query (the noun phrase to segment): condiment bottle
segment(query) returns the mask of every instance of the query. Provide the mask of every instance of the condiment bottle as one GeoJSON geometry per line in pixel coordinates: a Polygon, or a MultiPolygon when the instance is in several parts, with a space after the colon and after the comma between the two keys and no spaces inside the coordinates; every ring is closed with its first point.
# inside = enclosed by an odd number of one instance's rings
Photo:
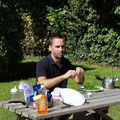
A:
{"type": "MultiPolygon", "coordinates": [[[[48,103],[45,93],[47,93],[43,91],[40,93],[42,93],[39,100],[37,104],[37,112],[40,114],[44,114],[48,113],[48,103]]],[[[43,88],[43,90],[44,90],[44,89],[43,88]]]]}

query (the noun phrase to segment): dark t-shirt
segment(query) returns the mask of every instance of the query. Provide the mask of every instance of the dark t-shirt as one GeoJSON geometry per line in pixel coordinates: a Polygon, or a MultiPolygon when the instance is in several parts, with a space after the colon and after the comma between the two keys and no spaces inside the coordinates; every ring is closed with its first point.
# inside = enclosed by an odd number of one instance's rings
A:
{"type": "MultiPolygon", "coordinates": [[[[55,63],[52,58],[51,55],[48,55],[48,56],[42,59],[37,63],[36,70],[36,78],[40,77],[44,77],[44,76],[49,79],[49,78],[53,78],[64,74],[65,73],[69,70],[75,69],[75,68],[67,58],[63,57],[61,60],[61,66],[59,66],[56,64],[55,63]]],[[[49,89],[51,93],[52,90],[53,91],[54,88],[57,87],[65,88],[67,85],[67,80],[65,80],[61,82],[55,86],[49,89]]]]}

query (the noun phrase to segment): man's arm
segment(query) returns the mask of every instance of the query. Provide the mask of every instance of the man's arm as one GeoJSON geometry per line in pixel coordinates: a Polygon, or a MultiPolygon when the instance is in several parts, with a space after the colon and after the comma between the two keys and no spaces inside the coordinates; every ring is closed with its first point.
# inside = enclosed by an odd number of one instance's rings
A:
{"type": "MultiPolygon", "coordinates": [[[[52,87],[65,80],[69,78],[70,77],[74,77],[76,75],[76,71],[74,70],[70,70],[64,74],[60,76],[48,79],[44,76],[42,77],[43,76],[39,77],[38,77],[37,81],[39,81],[36,83],[44,83],[44,84],[47,89],[52,87]]],[[[76,77],[75,79],[77,79],[76,77]]]]}
{"type": "Polygon", "coordinates": [[[36,83],[44,83],[44,86],[48,89],[56,85],[62,81],[64,80],[64,76],[62,75],[60,76],[48,79],[45,77],[38,77],[38,82],[36,83]]]}

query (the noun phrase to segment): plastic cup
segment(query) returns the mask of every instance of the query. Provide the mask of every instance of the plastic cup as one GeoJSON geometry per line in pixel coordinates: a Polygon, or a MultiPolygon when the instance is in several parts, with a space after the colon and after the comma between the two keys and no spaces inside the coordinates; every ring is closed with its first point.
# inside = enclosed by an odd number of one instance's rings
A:
{"type": "Polygon", "coordinates": [[[62,106],[62,103],[60,99],[53,99],[53,105],[54,109],[59,110],[61,110],[62,106]]]}

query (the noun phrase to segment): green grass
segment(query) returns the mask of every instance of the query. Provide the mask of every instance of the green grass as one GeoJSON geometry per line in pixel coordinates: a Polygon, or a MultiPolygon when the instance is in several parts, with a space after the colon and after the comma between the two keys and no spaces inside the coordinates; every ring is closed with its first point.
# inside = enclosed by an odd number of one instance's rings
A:
{"type": "Polygon", "coordinates": [[[41,58],[39,57],[30,57],[32,58],[27,58],[22,61],[22,63],[33,62],[35,62],[39,60],[41,58]]]}
{"type": "MultiPolygon", "coordinates": [[[[115,76],[120,76],[120,69],[115,69],[108,67],[110,68],[94,65],[88,65],[84,63],[80,64],[80,66],[82,66],[84,68],[85,72],[85,80],[84,85],[86,85],[90,83],[94,83],[92,84],[101,86],[101,81],[95,79],[95,75],[98,74],[102,76],[106,76],[110,77],[115,76]]],[[[30,84],[30,85],[34,85],[35,83],[35,78],[30,78],[28,79],[18,80],[10,82],[2,83],[0,83],[0,101],[6,100],[10,99],[11,95],[10,97],[10,89],[14,87],[15,86],[19,87],[18,86],[20,81],[23,81],[30,84]]],[[[14,113],[2,108],[0,108],[0,120],[16,120],[16,115],[14,113]]],[[[110,110],[109,114],[113,119],[114,120],[119,120],[120,105],[116,105],[118,106],[111,106],[109,110],[110,110]]],[[[71,88],[78,90],[80,87],[80,85],[76,84],[73,79],[69,79],[68,82],[68,87],[71,88]]],[[[120,85],[120,81],[119,81],[115,84],[120,85]]],[[[23,62],[27,62],[29,61],[25,61],[23,62]]],[[[33,59],[32,59],[33,61],[35,60],[33,59]]],[[[77,65],[79,65],[78,63],[77,65]]]]}

